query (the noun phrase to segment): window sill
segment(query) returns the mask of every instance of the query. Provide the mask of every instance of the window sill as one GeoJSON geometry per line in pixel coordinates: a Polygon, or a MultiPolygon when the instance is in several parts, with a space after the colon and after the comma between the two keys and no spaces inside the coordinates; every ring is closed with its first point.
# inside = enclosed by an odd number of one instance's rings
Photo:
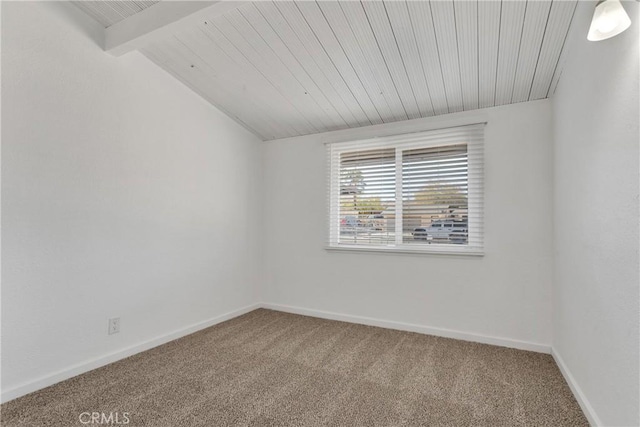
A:
{"type": "Polygon", "coordinates": [[[325,250],[329,251],[346,252],[350,252],[394,254],[436,255],[472,256],[475,257],[484,256],[484,250],[479,248],[463,248],[454,246],[434,247],[414,249],[410,247],[381,247],[354,245],[331,245],[325,246],[325,250]]]}

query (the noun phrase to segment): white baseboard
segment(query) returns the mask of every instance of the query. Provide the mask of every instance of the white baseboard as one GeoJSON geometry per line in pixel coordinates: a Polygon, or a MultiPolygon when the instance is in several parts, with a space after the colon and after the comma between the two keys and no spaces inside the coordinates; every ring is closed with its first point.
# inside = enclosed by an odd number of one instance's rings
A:
{"type": "Polygon", "coordinates": [[[495,337],[441,328],[379,319],[304,308],[290,306],[270,303],[263,303],[260,305],[264,308],[296,314],[360,324],[385,328],[419,333],[474,342],[518,349],[548,354],[551,354],[551,346],[542,344],[499,337],[495,337]]]}
{"type": "MultiPolygon", "coordinates": [[[[552,348],[547,345],[498,337],[488,336],[440,328],[372,318],[289,306],[270,303],[257,303],[224,314],[213,318],[144,342],[69,367],[7,390],[2,390],[0,401],[3,403],[95,369],[158,346],[246,313],[259,308],[263,308],[315,317],[419,333],[463,340],[549,354],[552,348]]],[[[565,373],[566,369],[558,362],[560,368],[575,394],[574,386],[565,373]]],[[[575,395],[582,407],[581,398],[575,395]]]]}
{"type": "Polygon", "coordinates": [[[65,380],[147,350],[206,328],[249,312],[261,307],[261,304],[252,304],[193,325],[187,327],[126,348],[72,366],[21,385],[12,388],[7,390],[2,390],[0,401],[3,403],[27,394],[44,388],[65,380]]]}
{"type": "Polygon", "coordinates": [[[558,353],[556,349],[552,347],[551,354],[560,370],[588,421],[592,427],[602,426],[603,424],[597,415],[595,411],[584,394],[562,358],[558,353]]]}

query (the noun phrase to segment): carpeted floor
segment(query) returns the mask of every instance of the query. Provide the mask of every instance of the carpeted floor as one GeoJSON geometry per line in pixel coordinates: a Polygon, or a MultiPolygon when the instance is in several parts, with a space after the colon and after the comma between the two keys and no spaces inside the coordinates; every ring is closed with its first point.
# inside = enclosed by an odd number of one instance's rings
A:
{"type": "Polygon", "coordinates": [[[260,309],[245,315],[7,403],[1,406],[2,426],[84,426],[94,412],[112,416],[110,425],[128,420],[128,426],[178,427],[185,426],[407,426],[589,426],[552,358],[548,355],[405,332],[332,321],[260,309]]]}

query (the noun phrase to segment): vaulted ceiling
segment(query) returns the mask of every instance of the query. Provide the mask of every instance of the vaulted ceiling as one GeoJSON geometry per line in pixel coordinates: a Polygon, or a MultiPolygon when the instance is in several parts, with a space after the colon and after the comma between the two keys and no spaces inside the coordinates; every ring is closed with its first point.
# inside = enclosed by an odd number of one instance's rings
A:
{"type": "MultiPolygon", "coordinates": [[[[561,72],[561,54],[577,1],[555,0],[502,1],[482,0],[427,0],[421,1],[295,1],[225,3],[224,10],[203,7],[158,33],[135,46],[153,61],[264,140],[412,119],[545,98],[553,93],[561,72]]],[[[165,2],[148,7],[148,15],[165,2]]],[[[104,3],[154,3],[150,2],[99,2],[104,3]]]]}

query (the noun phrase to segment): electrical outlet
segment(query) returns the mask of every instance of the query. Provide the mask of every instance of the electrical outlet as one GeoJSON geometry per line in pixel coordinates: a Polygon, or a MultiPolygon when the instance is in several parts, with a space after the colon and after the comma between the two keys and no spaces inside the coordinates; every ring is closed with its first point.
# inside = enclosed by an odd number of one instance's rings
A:
{"type": "Polygon", "coordinates": [[[109,319],[109,324],[108,333],[109,335],[117,333],[120,331],[120,318],[113,318],[109,319]]]}

